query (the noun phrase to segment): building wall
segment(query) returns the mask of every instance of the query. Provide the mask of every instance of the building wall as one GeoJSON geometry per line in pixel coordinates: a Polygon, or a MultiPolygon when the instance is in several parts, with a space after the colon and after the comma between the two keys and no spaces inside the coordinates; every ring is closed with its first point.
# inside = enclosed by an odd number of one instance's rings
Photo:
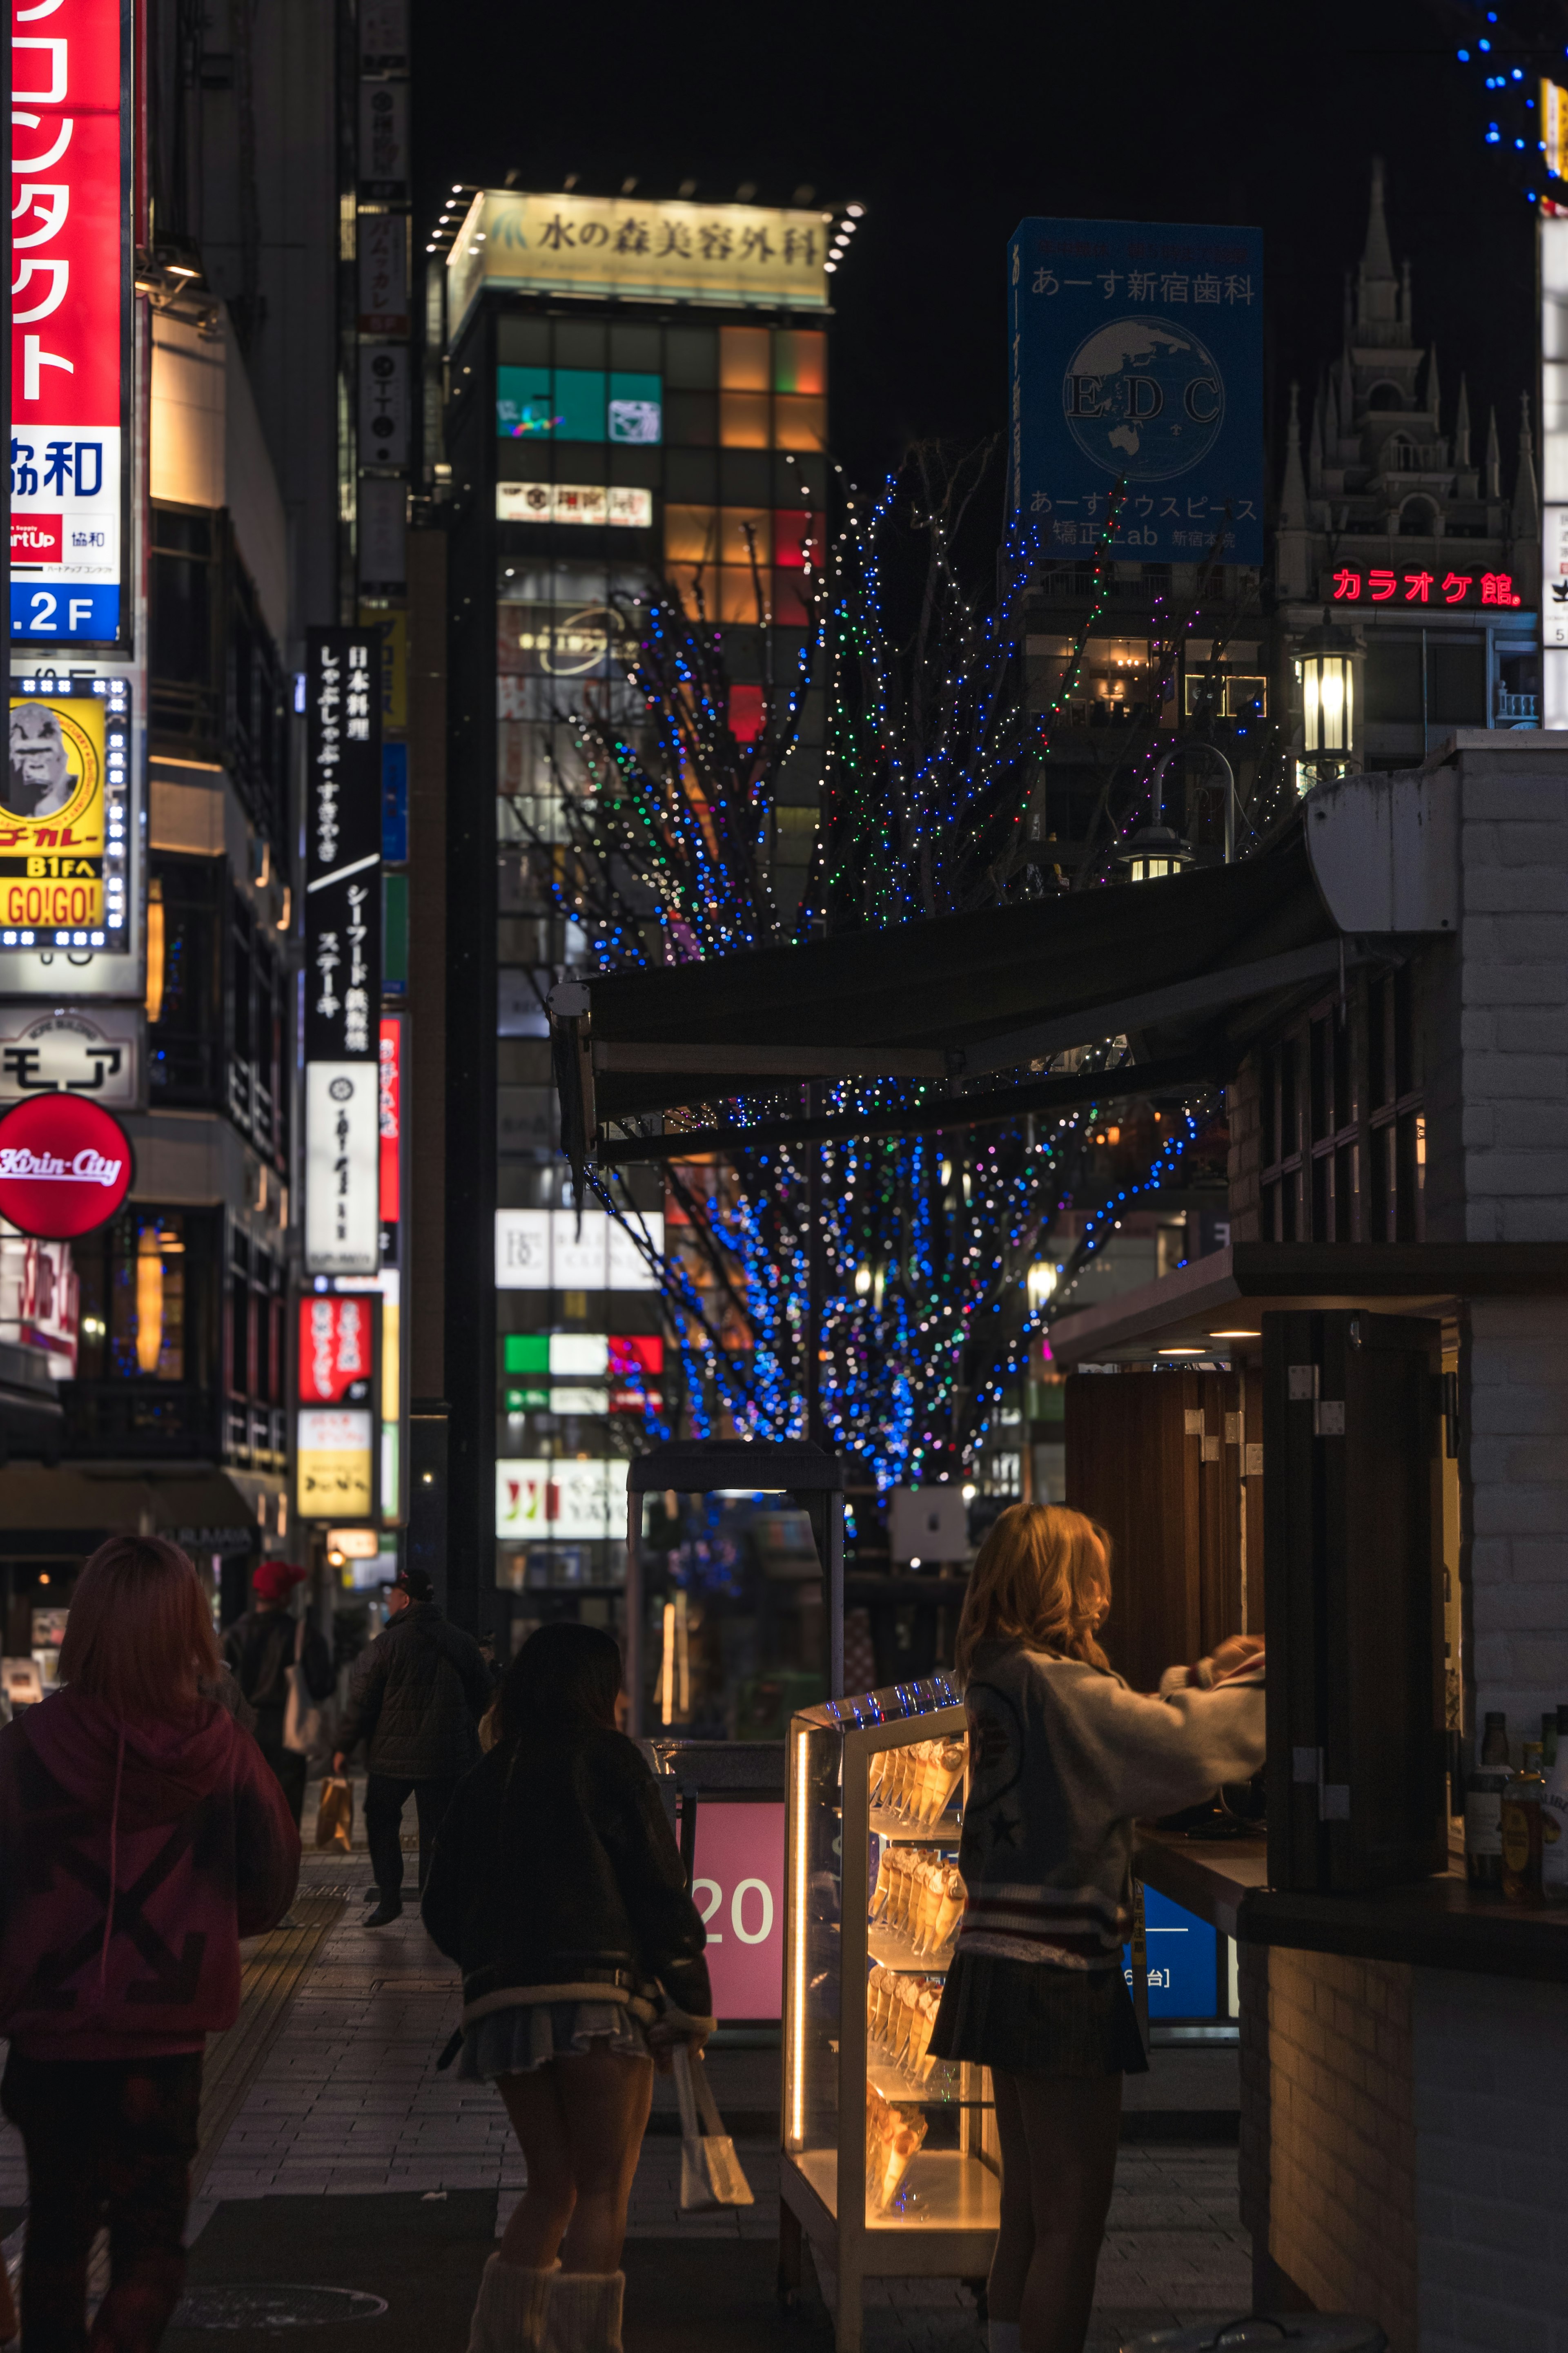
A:
{"type": "Polygon", "coordinates": [[[1478,1729],[1489,1710],[1505,1710],[1515,1755],[1521,1738],[1535,1737],[1542,1713],[1568,1695],[1568,1323],[1559,1298],[1472,1301],[1460,1356],[1462,1392],[1462,1558],[1467,1611],[1466,1640],[1478,1729]]]}
{"type": "Polygon", "coordinates": [[[1563,2353],[1568,2343],[1568,2156],[1562,2127],[1568,2108],[1568,1987],[1498,1981],[1458,1972],[1414,1972],[1415,2123],[1420,2270],[1419,2344],[1424,2353],[1563,2353]]]}

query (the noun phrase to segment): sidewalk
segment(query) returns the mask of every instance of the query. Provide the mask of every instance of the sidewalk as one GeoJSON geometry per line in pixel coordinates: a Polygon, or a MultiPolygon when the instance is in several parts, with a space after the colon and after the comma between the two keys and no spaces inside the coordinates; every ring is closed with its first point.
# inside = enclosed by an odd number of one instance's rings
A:
{"type": "MultiPolygon", "coordinates": [[[[310,2314],[314,2353],[463,2353],[477,2274],[524,2184],[522,2163],[494,2092],[435,2069],[460,2010],[458,1975],[426,1938],[414,1907],[385,1930],[362,1926],[369,1871],[360,1854],[308,1854],[300,1894],[345,1887],[349,1905],[322,1939],[202,2182],[192,2217],[191,2318],[212,2316],[207,2295],[246,2283],[311,2283],[384,2302],[370,2338],[339,2337],[362,2326],[340,2293],[310,2314]]],[[[634,2189],[627,2253],[626,2353],[802,2353],[827,2343],[827,2313],[811,2297],[786,2321],[774,2300],[778,2162],[775,2134],[741,2128],[736,2140],[757,2200],[753,2208],[686,2219],[679,2211],[679,2140],[656,2128],[646,2141],[634,2189]]],[[[1247,2311],[1250,2294],[1248,2243],[1237,2218],[1235,2148],[1136,2141],[1124,2144],[1100,2280],[1089,2353],[1110,2353],[1144,2329],[1247,2311]]],[[[893,2282],[867,2290],[867,2353],[984,2353],[972,2297],[955,2282],[893,2282]]],[[[773,2053],[718,2052],[712,2068],[720,2105],[748,2125],[775,2098],[773,2053]]],[[[279,2353],[277,2327],[235,2327],[232,2313],[220,2327],[181,2326],[169,2335],[173,2353],[279,2353]]],[[[0,2208],[16,2208],[25,2193],[18,2147],[9,2130],[0,2133],[0,2208]]],[[[1191,2065],[1171,2079],[1191,2089],[1191,2065]]]]}

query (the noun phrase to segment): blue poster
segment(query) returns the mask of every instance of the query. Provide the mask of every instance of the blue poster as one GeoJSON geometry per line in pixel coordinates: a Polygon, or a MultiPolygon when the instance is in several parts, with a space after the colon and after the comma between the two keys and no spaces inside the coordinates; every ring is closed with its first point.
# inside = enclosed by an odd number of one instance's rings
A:
{"type": "Polygon", "coordinates": [[[1012,517],[1047,557],[1099,547],[1118,482],[1126,485],[1114,548],[1127,561],[1263,565],[1262,236],[1256,228],[1027,218],[1009,246],[1012,517]]]}
{"type": "MultiPolygon", "coordinates": [[[[1150,2018],[1155,2020],[1210,2021],[1218,2014],[1217,1940],[1215,1929],[1146,1886],[1144,1895],[1150,2018]]],[[[1123,1947],[1124,1977],[1131,1989],[1131,1947],[1123,1947]]]]}

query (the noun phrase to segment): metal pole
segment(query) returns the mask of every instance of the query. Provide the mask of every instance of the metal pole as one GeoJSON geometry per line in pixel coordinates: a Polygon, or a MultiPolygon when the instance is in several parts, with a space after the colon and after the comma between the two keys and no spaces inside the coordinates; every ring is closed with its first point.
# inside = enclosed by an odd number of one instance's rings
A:
{"type": "Polygon", "coordinates": [[[625,1589],[626,1620],[623,1655],[625,1680],[629,1703],[628,1731],[633,1740],[643,1736],[644,1697],[642,1659],[643,1606],[640,1552],[641,1493],[633,1491],[628,1479],[625,1589]]]}
{"type": "Polygon", "coordinates": [[[829,1697],[836,1699],[845,1696],[844,1568],[844,1494],[841,1491],[827,1495],[825,1515],[826,1525],[829,1629],[829,1697]]]}

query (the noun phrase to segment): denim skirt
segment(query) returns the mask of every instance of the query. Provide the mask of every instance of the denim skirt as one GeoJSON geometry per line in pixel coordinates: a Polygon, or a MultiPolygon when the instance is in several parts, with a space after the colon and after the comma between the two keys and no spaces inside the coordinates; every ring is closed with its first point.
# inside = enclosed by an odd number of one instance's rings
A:
{"type": "Polygon", "coordinates": [[[950,1968],[929,2047],[933,2057],[980,2063],[1010,2074],[1060,2078],[1147,2073],[1148,2063],[1121,1968],[1088,1970],[966,1951],[960,1947],[950,1968]]]}

